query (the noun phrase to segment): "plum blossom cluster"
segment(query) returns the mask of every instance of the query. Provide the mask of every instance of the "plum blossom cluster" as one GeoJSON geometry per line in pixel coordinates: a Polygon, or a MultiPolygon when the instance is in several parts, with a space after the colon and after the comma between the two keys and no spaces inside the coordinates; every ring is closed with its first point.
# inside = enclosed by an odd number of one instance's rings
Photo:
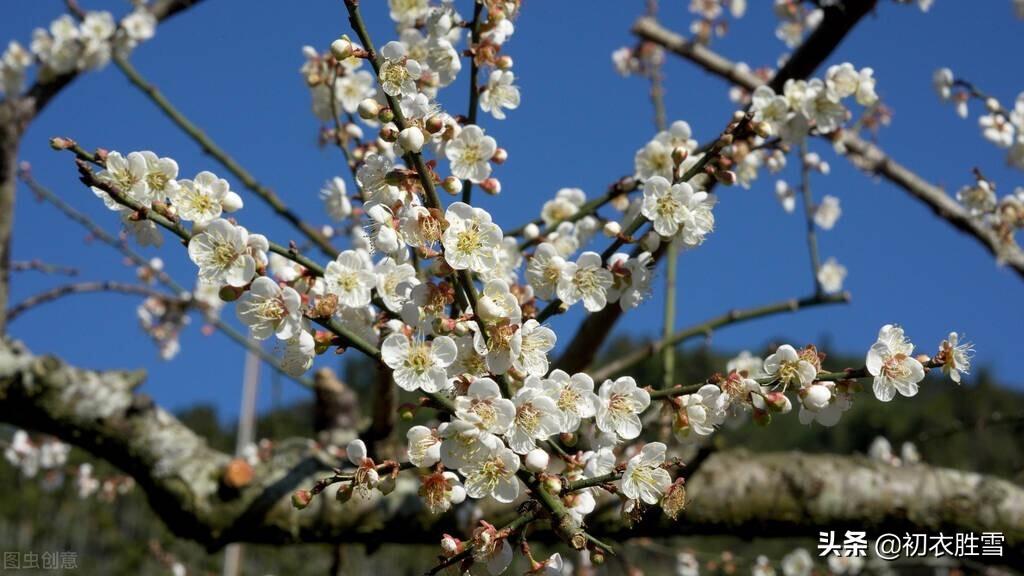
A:
{"type": "Polygon", "coordinates": [[[58,76],[80,71],[102,68],[109,62],[113,50],[123,54],[132,50],[137,44],[154,37],[157,22],[155,17],[143,4],[117,22],[111,13],[105,11],[85,12],[79,21],[67,13],[54,20],[47,29],[35,28],[28,49],[16,41],[10,42],[0,58],[0,95],[6,94],[10,97],[18,97],[25,86],[29,70],[33,64],[38,64],[37,79],[44,82],[58,76]]]}
{"type": "Polygon", "coordinates": [[[79,498],[85,499],[97,494],[105,501],[111,501],[118,496],[126,493],[134,487],[134,482],[131,477],[118,475],[100,479],[94,475],[93,466],[87,462],[75,465],[69,465],[68,460],[71,446],[51,437],[41,437],[33,438],[24,430],[14,430],[10,442],[4,443],[4,459],[27,479],[38,479],[43,490],[50,492],[63,488],[67,477],[71,478],[74,489],[79,498]]]}
{"type": "Polygon", "coordinates": [[[956,194],[956,199],[964,208],[969,216],[978,219],[995,231],[1006,246],[1016,246],[1016,233],[1024,227],[1024,187],[1017,187],[1014,192],[1000,197],[996,195],[996,183],[985,177],[980,170],[974,169],[975,184],[961,187],[956,194]]]}
{"type": "Polygon", "coordinates": [[[971,82],[955,76],[950,68],[940,68],[933,74],[933,87],[942,101],[954,104],[957,115],[966,119],[969,113],[968,104],[972,99],[983,103],[985,113],[979,116],[978,122],[983,138],[996,146],[1007,151],[1007,164],[1016,168],[1024,170],[1024,92],[1018,94],[1012,109],[1007,109],[996,97],[983,93],[971,82]]]}

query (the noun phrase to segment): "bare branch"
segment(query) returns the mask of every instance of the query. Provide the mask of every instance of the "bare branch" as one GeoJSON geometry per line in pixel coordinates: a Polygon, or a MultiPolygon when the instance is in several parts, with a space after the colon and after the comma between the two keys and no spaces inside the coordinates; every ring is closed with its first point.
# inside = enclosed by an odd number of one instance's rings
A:
{"type": "Polygon", "coordinates": [[[83,282],[63,285],[27,298],[6,311],[8,322],[13,321],[22,314],[37,306],[57,300],[66,296],[77,294],[108,292],[172,299],[176,297],[161,292],[150,287],[142,285],[129,284],[113,281],[100,281],[96,282],[83,282]]]}

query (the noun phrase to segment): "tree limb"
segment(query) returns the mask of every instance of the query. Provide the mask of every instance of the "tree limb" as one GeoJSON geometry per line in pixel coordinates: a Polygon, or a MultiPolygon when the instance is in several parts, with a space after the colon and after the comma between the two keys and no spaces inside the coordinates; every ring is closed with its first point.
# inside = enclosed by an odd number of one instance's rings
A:
{"type": "MultiPolygon", "coordinates": [[[[81,447],[132,475],[147,495],[155,512],[175,534],[215,549],[233,541],[278,544],[298,542],[380,542],[433,544],[441,531],[461,534],[453,513],[434,517],[425,512],[417,495],[418,483],[408,472],[399,477],[397,489],[388,497],[354,498],[343,506],[326,494],[301,511],[293,509],[288,498],[293,489],[310,486],[337,464],[307,440],[293,439],[278,443],[270,460],[256,466],[253,482],[233,492],[218,481],[231,457],[212,448],[167,412],[133,390],[142,381],[142,373],[90,371],[73,367],[56,358],[34,356],[19,345],[3,342],[0,348],[0,421],[50,434],[81,447]]],[[[1004,532],[1010,557],[1020,559],[1024,540],[1024,489],[1009,482],[984,475],[921,465],[897,467],[859,457],[783,453],[761,454],[726,452],[713,454],[686,480],[691,502],[683,519],[672,524],[655,510],[638,526],[628,529],[613,509],[591,518],[587,530],[601,538],[703,534],[766,536],[816,535],[820,528],[856,527],[875,535],[900,529],[1004,532]]],[[[539,532],[534,537],[554,539],[539,532]]]]}
{"type": "MultiPolygon", "coordinates": [[[[896,185],[929,207],[934,213],[957,229],[973,237],[1001,263],[1005,263],[1024,279],[1024,250],[1011,241],[1006,241],[994,230],[978,219],[970,217],[966,210],[941,188],[933,184],[890,157],[879,147],[850,132],[841,132],[838,136],[838,143],[845,152],[845,157],[862,170],[881,177],[896,185]]],[[[766,82],[748,70],[737,67],[735,63],[699,44],[695,44],[648,18],[640,18],[633,27],[634,34],[648,41],[662,45],[665,49],[691,61],[703,69],[751,92],[766,82]]],[[[768,84],[778,91],[780,83],[773,81],[768,84]]]]}

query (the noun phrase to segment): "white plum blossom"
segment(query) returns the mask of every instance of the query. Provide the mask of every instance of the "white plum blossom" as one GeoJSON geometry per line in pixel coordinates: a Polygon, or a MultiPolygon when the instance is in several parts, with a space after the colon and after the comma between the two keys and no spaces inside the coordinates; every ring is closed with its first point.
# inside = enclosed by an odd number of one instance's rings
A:
{"type": "Polygon", "coordinates": [[[821,266],[817,274],[817,279],[822,289],[827,293],[836,293],[841,291],[847,274],[847,269],[833,257],[829,257],[821,266]]]}
{"type": "Polygon", "coordinates": [[[393,370],[393,378],[396,384],[404,390],[411,391],[421,390],[428,393],[437,393],[447,386],[447,367],[455,361],[457,350],[454,342],[449,336],[439,336],[429,341],[413,340],[401,333],[395,333],[388,336],[381,345],[381,354],[383,362],[393,370]]]}
{"type": "Polygon", "coordinates": [[[653,506],[659,502],[672,483],[671,474],[661,466],[665,463],[665,457],[667,449],[666,445],[660,442],[653,442],[645,445],[641,451],[630,459],[620,481],[620,488],[623,495],[632,500],[638,500],[653,506]]]}
{"type": "Polygon", "coordinates": [[[526,277],[537,298],[544,300],[551,300],[555,298],[558,285],[567,262],[559,253],[556,247],[552,244],[545,242],[538,245],[527,265],[526,277]]]}
{"type": "Polygon", "coordinates": [[[608,291],[613,283],[612,273],[604,267],[600,254],[593,252],[583,252],[576,262],[567,262],[562,268],[562,273],[557,285],[556,292],[560,300],[570,306],[582,300],[586,309],[591,312],[599,311],[607,305],[608,291]]]}
{"type": "Polygon", "coordinates": [[[417,82],[423,73],[419,62],[407,57],[407,47],[400,42],[392,41],[384,45],[380,52],[383,61],[380,67],[379,77],[381,88],[387,95],[395,97],[402,96],[414,96],[417,92],[417,82]]]}
{"type": "Polygon", "coordinates": [[[789,184],[783,180],[776,181],[775,192],[776,197],[787,213],[793,213],[796,205],[795,192],[789,184]]]}
{"type": "Polygon", "coordinates": [[[507,118],[503,109],[515,110],[520,105],[520,93],[518,87],[514,85],[515,77],[511,70],[502,70],[498,69],[491,72],[486,85],[482,89],[479,103],[482,110],[490,113],[496,119],[501,120],[507,118]]]}
{"type": "Polygon", "coordinates": [[[483,129],[476,125],[469,125],[462,128],[458,135],[449,142],[445,148],[445,154],[451,165],[451,172],[455,177],[475,183],[480,183],[490,176],[492,169],[490,161],[497,150],[497,144],[495,138],[485,135],[483,129]]]}
{"type": "Polygon", "coordinates": [[[555,369],[541,384],[545,393],[553,399],[560,414],[560,427],[559,432],[572,433],[578,429],[582,420],[594,417],[597,413],[600,400],[594,390],[594,383],[591,377],[585,373],[578,373],[571,376],[563,370],[555,369]]]}
{"type": "Polygon", "coordinates": [[[827,195],[822,198],[821,203],[816,207],[813,218],[815,223],[821,228],[825,230],[831,230],[841,215],[840,203],[838,197],[827,195]]]}
{"type": "Polygon", "coordinates": [[[519,355],[513,359],[513,367],[517,370],[530,376],[544,376],[548,371],[548,353],[555,347],[557,339],[556,334],[552,329],[541,325],[534,319],[528,319],[519,329],[521,341],[519,355]]]}
{"type": "MultiPolygon", "coordinates": [[[[120,192],[143,206],[149,206],[153,200],[147,180],[148,167],[146,157],[140,152],[132,152],[125,156],[115,151],[110,151],[107,156],[105,162],[105,168],[96,175],[97,180],[115,187],[120,192]]],[[[115,201],[104,191],[94,187],[93,192],[102,199],[107,207],[113,210],[125,210],[126,208],[115,201]]]]}
{"type": "Polygon", "coordinates": [[[942,368],[944,373],[948,374],[952,380],[958,384],[961,382],[961,374],[965,374],[969,373],[973,351],[973,345],[969,342],[960,343],[960,335],[955,332],[950,332],[947,338],[940,345],[940,354],[943,360],[942,368]]]}
{"type": "Polygon", "coordinates": [[[798,548],[783,557],[781,564],[783,572],[785,576],[810,576],[814,567],[813,560],[809,552],[803,548],[798,548]]]}
{"type": "Polygon", "coordinates": [[[513,425],[516,414],[516,407],[512,401],[501,396],[500,390],[496,382],[489,378],[477,378],[469,387],[466,395],[457,397],[455,401],[456,415],[459,419],[472,423],[482,431],[497,435],[502,435],[507,433],[513,425]]]}
{"type": "Polygon", "coordinates": [[[716,425],[721,424],[725,418],[724,408],[728,398],[716,384],[705,384],[699,388],[697,392],[681,396],[679,410],[678,423],[674,427],[677,434],[681,439],[687,437],[690,430],[701,436],[706,436],[712,434],[716,425]]]}
{"type": "Polygon", "coordinates": [[[651,252],[642,252],[633,259],[623,253],[616,253],[609,260],[609,268],[613,276],[613,283],[608,292],[608,302],[618,302],[623,311],[627,311],[640,305],[650,294],[653,275],[652,269],[655,264],[651,252]]]}
{"type": "Polygon", "coordinates": [[[347,187],[345,182],[342,178],[336,177],[328,181],[320,190],[320,196],[323,201],[328,216],[333,220],[338,221],[342,221],[347,218],[352,214],[352,206],[347,194],[347,187]]]}
{"type": "Polygon", "coordinates": [[[806,360],[790,345],[785,344],[778,347],[777,351],[766,358],[764,362],[764,371],[767,376],[774,378],[785,387],[792,385],[799,387],[809,386],[814,380],[817,374],[817,370],[813,364],[806,360]]]}
{"type": "Polygon", "coordinates": [[[387,183],[386,176],[394,167],[394,163],[385,155],[372,153],[366,156],[356,173],[356,180],[366,196],[365,201],[369,203],[383,203],[389,205],[398,200],[400,196],[400,192],[398,188],[387,183]]]}
{"type": "Polygon", "coordinates": [[[161,158],[151,151],[142,151],[141,154],[146,162],[146,174],[145,178],[150,194],[155,201],[174,196],[179,187],[177,179],[179,171],[178,163],[170,158],[161,158]]]}
{"type": "Polygon", "coordinates": [[[202,171],[192,180],[178,180],[179,185],[170,198],[180,218],[202,225],[221,216],[223,209],[223,204],[231,190],[228,182],[207,171],[202,171]]]}
{"type": "Polygon", "coordinates": [[[509,503],[513,501],[519,496],[520,486],[516,473],[519,469],[520,459],[513,451],[503,445],[499,444],[479,460],[471,463],[459,470],[465,477],[465,487],[468,496],[478,499],[490,496],[500,503],[509,503]]]}
{"type": "Polygon", "coordinates": [[[374,266],[374,273],[376,277],[376,283],[377,293],[387,309],[396,313],[400,312],[408,300],[412,288],[419,284],[415,268],[409,263],[398,264],[392,258],[384,258],[374,266]]]}
{"type": "Polygon", "coordinates": [[[253,281],[249,289],[239,300],[236,307],[236,312],[241,322],[249,327],[251,336],[258,340],[264,340],[273,334],[282,340],[289,340],[301,330],[302,313],[301,308],[302,301],[300,295],[290,286],[281,287],[273,280],[265,276],[260,276],[253,281]]]}
{"type": "Polygon", "coordinates": [[[408,457],[410,462],[418,468],[430,468],[441,460],[441,439],[437,432],[425,426],[418,425],[410,428],[406,435],[408,443],[408,457]]]}
{"type": "Polygon", "coordinates": [[[525,455],[535,448],[537,440],[545,440],[560,431],[560,415],[555,402],[552,398],[544,394],[539,377],[533,376],[526,379],[525,385],[517,391],[512,400],[516,408],[516,415],[512,426],[506,437],[509,446],[515,453],[525,455]]]}
{"type": "Polygon", "coordinates": [[[455,202],[448,207],[444,217],[448,224],[442,237],[442,243],[445,249],[445,260],[455,270],[469,269],[475,272],[484,272],[496,266],[498,259],[497,253],[502,241],[502,233],[500,227],[492,222],[490,214],[480,208],[476,208],[461,202],[455,202]]]}
{"type": "Polygon", "coordinates": [[[608,380],[603,383],[599,390],[599,404],[596,416],[596,422],[599,429],[605,432],[614,432],[620,439],[629,440],[638,437],[642,428],[639,416],[650,404],[650,395],[646,390],[639,388],[633,378],[628,376],[619,378],[614,381],[608,380]]]}
{"type": "Polygon", "coordinates": [[[513,294],[507,282],[496,278],[485,283],[483,290],[479,293],[475,313],[484,321],[488,323],[506,321],[516,324],[520,323],[522,316],[522,312],[517,299],[513,294]]]}
{"type": "Polygon", "coordinates": [[[305,373],[311,366],[316,353],[315,350],[315,340],[312,334],[305,330],[300,330],[298,334],[294,336],[286,342],[285,350],[281,362],[282,369],[291,376],[299,376],[305,373]]]}
{"type": "Polygon", "coordinates": [[[659,176],[654,176],[644,184],[644,194],[642,208],[642,215],[653,222],[655,231],[663,237],[670,238],[678,235],[687,246],[696,246],[702,243],[705,236],[714,228],[714,217],[712,211],[716,201],[714,197],[703,191],[695,191],[690,184],[683,182],[669,185],[669,181],[659,176]]]}
{"type": "Polygon", "coordinates": [[[347,250],[340,253],[334,261],[328,263],[325,269],[323,279],[325,283],[326,292],[338,296],[338,301],[341,305],[354,308],[363,307],[370,304],[373,289],[377,280],[368,258],[356,250],[347,250]]]}
{"type": "Polygon", "coordinates": [[[250,252],[250,235],[244,227],[237,226],[226,220],[218,218],[214,220],[201,232],[192,237],[188,245],[188,252],[191,259],[199,268],[199,277],[201,281],[218,286],[230,285],[236,287],[246,286],[256,273],[257,261],[250,252]]]}
{"type": "Polygon", "coordinates": [[[883,402],[891,401],[897,392],[906,397],[915,396],[918,392],[918,383],[925,378],[925,371],[922,363],[912,356],[914,345],[907,340],[901,327],[887,324],[880,329],[877,341],[870,349],[866,358],[866,366],[869,373],[874,377],[873,390],[876,397],[883,402]]]}

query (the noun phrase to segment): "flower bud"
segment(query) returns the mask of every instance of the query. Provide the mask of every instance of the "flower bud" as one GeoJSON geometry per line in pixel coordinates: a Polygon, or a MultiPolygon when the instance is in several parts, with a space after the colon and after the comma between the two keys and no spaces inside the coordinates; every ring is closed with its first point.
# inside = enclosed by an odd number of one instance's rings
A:
{"type": "Polygon", "coordinates": [[[508,153],[506,149],[500,147],[496,149],[496,150],[491,159],[491,161],[498,165],[502,164],[506,161],[508,157],[508,153]]]}
{"type": "Polygon", "coordinates": [[[462,548],[462,545],[460,540],[447,534],[444,534],[441,541],[441,545],[442,555],[448,558],[454,556],[460,552],[462,548]]]}
{"type": "Polygon", "coordinates": [[[428,133],[432,134],[436,134],[442,131],[446,127],[443,120],[440,116],[434,115],[436,116],[432,116],[425,121],[424,125],[428,133]]]}
{"type": "Polygon", "coordinates": [[[579,437],[575,434],[566,432],[559,435],[559,439],[561,443],[568,447],[572,447],[576,446],[579,437]]]}
{"type": "Polygon", "coordinates": [[[792,410],[792,405],[788,397],[783,393],[779,391],[774,391],[766,394],[764,396],[766,403],[769,407],[773,411],[785,414],[792,410]]]}
{"type": "Polygon", "coordinates": [[[354,123],[350,122],[344,126],[344,130],[347,136],[357,139],[362,139],[364,135],[363,131],[361,127],[354,123]]]}
{"type": "Polygon", "coordinates": [[[227,212],[234,212],[243,208],[244,204],[242,198],[236,193],[230,190],[225,196],[221,203],[222,205],[222,209],[227,212]]]}
{"type": "Polygon", "coordinates": [[[399,412],[400,418],[404,421],[412,421],[415,416],[415,406],[411,404],[404,404],[399,408],[399,412]]]}
{"type": "Polygon", "coordinates": [[[339,61],[344,60],[352,56],[353,50],[353,45],[346,35],[335,40],[331,43],[330,48],[332,55],[339,61]]]}
{"type": "Polygon", "coordinates": [[[221,300],[225,302],[232,302],[238,299],[245,290],[232,286],[228,285],[220,288],[218,295],[221,300]]]}
{"type": "Polygon", "coordinates": [[[528,240],[532,240],[536,238],[540,235],[540,231],[538,226],[534,223],[531,222],[524,227],[523,232],[523,236],[528,240]]]}
{"type": "Polygon", "coordinates": [[[496,60],[495,65],[498,69],[505,70],[511,69],[513,66],[513,60],[510,56],[506,55],[502,55],[496,60]]]}
{"type": "Polygon", "coordinates": [[[242,458],[233,458],[225,468],[221,479],[226,487],[234,489],[239,489],[249,484],[252,480],[254,476],[254,472],[252,466],[242,458]]]}
{"type": "Polygon", "coordinates": [[[422,149],[424,142],[424,138],[422,130],[417,127],[410,127],[401,131],[398,136],[398,143],[406,152],[418,153],[422,149]]]}
{"type": "Polygon", "coordinates": [[[301,510],[306,508],[312,500],[312,496],[309,491],[300,489],[295,491],[292,496],[292,505],[297,509],[301,510]]]}
{"type": "Polygon", "coordinates": [[[365,120],[375,119],[378,115],[381,108],[377,101],[372,98],[365,98],[359,103],[357,111],[360,117],[365,120]]]}
{"type": "Polygon", "coordinates": [[[399,135],[398,127],[391,122],[384,124],[380,130],[379,136],[383,141],[392,143],[396,141],[399,135]]]}
{"type": "Polygon", "coordinates": [[[351,482],[344,482],[339,485],[335,496],[337,501],[341,503],[346,503],[351,499],[353,492],[353,488],[351,482]]]}
{"type": "Polygon", "coordinates": [[[616,221],[612,220],[605,223],[603,227],[603,231],[604,235],[610,238],[615,238],[621,233],[622,229],[621,224],[616,221]]]}
{"type": "Polygon", "coordinates": [[[687,158],[689,154],[689,150],[684,147],[675,147],[672,151],[672,159],[676,166],[681,165],[687,158]]]}
{"type": "Polygon", "coordinates": [[[543,489],[552,494],[557,495],[561,493],[563,488],[562,483],[560,478],[556,476],[547,476],[543,482],[543,489]]]}
{"type": "Polygon", "coordinates": [[[542,472],[546,470],[549,464],[549,456],[547,452],[540,448],[536,448],[527,453],[525,460],[525,465],[528,470],[535,473],[542,472]]]}
{"type": "Polygon", "coordinates": [[[605,561],[605,556],[604,552],[599,549],[594,549],[590,556],[590,559],[593,565],[598,566],[603,565],[605,561]]]}
{"type": "Polygon", "coordinates": [[[444,190],[450,194],[454,195],[461,194],[463,187],[463,182],[454,176],[448,176],[443,180],[441,185],[444,190]]]}
{"type": "Polygon", "coordinates": [[[74,146],[75,142],[71,139],[60,137],[55,137],[50,139],[50,143],[51,147],[55,150],[65,150],[70,148],[74,146]]]}
{"type": "Polygon", "coordinates": [[[394,115],[393,111],[389,108],[381,108],[377,116],[378,120],[382,123],[389,123],[394,121],[394,115]]]}
{"type": "Polygon", "coordinates": [[[991,112],[996,112],[1000,110],[1001,106],[998,100],[992,97],[988,97],[985,102],[986,108],[991,112]]]}
{"type": "Polygon", "coordinates": [[[813,411],[818,411],[828,406],[832,396],[832,392],[827,386],[820,384],[814,384],[802,390],[800,394],[804,407],[813,411]]]}
{"type": "Polygon", "coordinates": [[[481,182],[480,186],[483,191],[491,195],[498,195],[501,191],[501,185],[499,179],[493,178],[488,178],[481,182]]]}
{"type": "Polygon", "coordinates": [[[714,175],[717,181],[725,185],[730,186],[734,185],[737,181],[737,177],[736,173],[730,170],[717,170],[714,175]]]}

